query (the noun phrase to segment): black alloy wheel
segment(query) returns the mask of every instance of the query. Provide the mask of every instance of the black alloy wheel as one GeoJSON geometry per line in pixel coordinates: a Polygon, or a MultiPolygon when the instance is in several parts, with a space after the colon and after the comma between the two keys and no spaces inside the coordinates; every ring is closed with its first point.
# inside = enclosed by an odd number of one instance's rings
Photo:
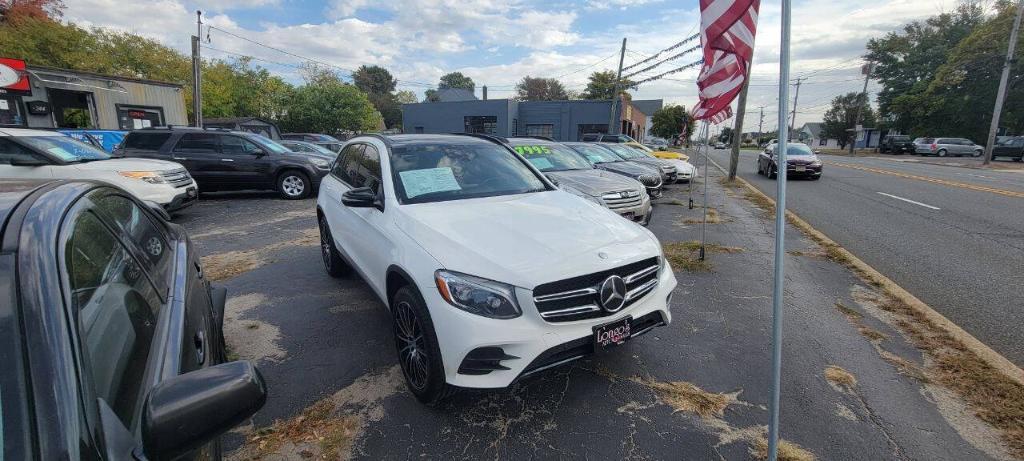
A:
{"type": "Polygon", "coordinates": [[[399,289],[392,298],[391,305],[395,342],[400,366],[409,389],[420,402],[432,406],[454,393],[455,388],[447,384],[439,346],[429,313],[422,298],[412,286],[406,286],[399,289]]]}
{"type": "Polygon", "coordinates": [[[332,277],[339,278],[345,275],[349,272],[350,268],[341,256],[335,246],[331,232],[325,216],[321,215],[318,220],[320,237],[320,244],[322,259],[326,272],[332,277]]]}

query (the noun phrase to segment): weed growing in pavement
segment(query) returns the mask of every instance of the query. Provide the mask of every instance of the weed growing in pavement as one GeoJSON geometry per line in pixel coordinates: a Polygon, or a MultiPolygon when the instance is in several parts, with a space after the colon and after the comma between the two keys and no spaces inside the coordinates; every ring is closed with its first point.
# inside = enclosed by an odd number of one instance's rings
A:
{"type": "Polygon", "coordinates": [[[255,445],[255,449],[247,459],[261,459],[269,457],[288,443],[302,450],[306,444],[319,446],[321,459],[339,459],[341,455],[349,450],[361,429],[361,422],[358,417],[349,415],[333,416],[336,406],[332,398],[326,398],[305,409],[300,416],[277,422],[272,426],[262,430],[249,439],[249,443],[255,445]]]}
{"type": "Polygon", "coordinates": [[[827,380],[833,384],[850,390],[856,385],[857,381],[853,374],[841,367],[834,365],[830,365],[825,370],[824,375],[827,380]]]}
{"type": "MultiPolygon", "coordinates": [[[[794,443],[780,439],[777,449],[777,457],[778,461],[814,461],[816,456],[794,443]]],[[[758,460],[764,460],[768,458],[768,442],[766,437],[763,436],[755,442],[751,452],[752,456],[758,460]]]]}
{"type": "Polygon", "coordinates": [[[678,199],[676,199],[672,198],[674,199],[669,199],[665,201],[660,202],[656,203],[660,205],[685,206],[688,206],[688,202],[678,199]]]}
{"type": "MultiPolygon", "coordinates": [[[[721,218],[717,210],[714,208],[709,207],[707,210],[707,224],[716,224],[721,222],[721,218]]],[[[699,224],[703,221],[702,217],[694,217],[692,218],[687,218],[682,221],[683,224],[699,224]]]]}
{"type": "MultiPolygon", "coordinates": [[[[709,271],[713,268],[708,261],[699,259],[700,241],[686,241],[684,242],[673,242],[663,244],[663,250],[666,258],[675,269],[693,272],[709,271]]],[[[705,254],[718,253],[735,253],[743,251],[743,248],[725,246],[708,242],[705,246],[705,254]]]]}
{"type": "Polygon", "coordinates": [[[724,410],[732,400],[729,395],[721,393],[714,393],[706,391],[688,382],[682,381],[664,382],[656,381],[650,378],[633,377],[631,380],[654,390],[660,400],[673,408],[673,412],[679,412],[683,411],[695,413],[704,419],[714,416],[723,416],[724,410]]]}

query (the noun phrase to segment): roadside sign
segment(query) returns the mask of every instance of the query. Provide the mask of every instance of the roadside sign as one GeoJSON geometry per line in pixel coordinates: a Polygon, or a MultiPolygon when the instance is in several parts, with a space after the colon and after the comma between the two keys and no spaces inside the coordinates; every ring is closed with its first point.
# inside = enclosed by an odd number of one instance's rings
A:
{"type": "Polygon", "coordinates": [[[25,62],[21,60],[9,58],[0,58],[0,93],[5,94],[31,95],[31,88],[28,75],[25,69],[25,62]]]}

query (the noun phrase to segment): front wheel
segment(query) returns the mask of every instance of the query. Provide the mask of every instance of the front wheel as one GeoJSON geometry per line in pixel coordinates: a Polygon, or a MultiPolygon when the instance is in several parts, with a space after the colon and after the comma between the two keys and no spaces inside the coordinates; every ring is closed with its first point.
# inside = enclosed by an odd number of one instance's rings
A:
{"type": "Polygon", "coordinates": [[[393,320],[394,337],[400,365],[408,388],[420,402],[432,406],[454,393],[454,388],[446,383],[442,359],[436,336],[428,310],[418,293],[412,287],[406,286],[399,289],[393,297],[391,308],[393,320]]]}
{"type": "Polygon", "coordinates": [[[286,171],[279,176],[277,183],[277,189],[282,198],[290,200],[302,199],[308,197],[312,190],[312,185],[308,177],[304,173],[297,171],[286,171]]]}
{"type": "Polygon", "coordinates": [[[323,264],[328,275],[335,278],[339,278],[347,274],[350,270],[350,268],[341,256],[339,251],[335,248],[335,243],[325,216],[321,215],[319,219],[320,244],[323,264]]]}
{"type": "Polygon", "coordinates": [[[942,149],[937,151],[937,155],[940,157],[946,157],[947,153],[948,152],[944,149],[942,149]]]}
{"type": "Polygon", "coordinates": [[[975,150],[973,154],[974,157],[979,157],[982,155],[983,151],[981,150],[975,150]]]}

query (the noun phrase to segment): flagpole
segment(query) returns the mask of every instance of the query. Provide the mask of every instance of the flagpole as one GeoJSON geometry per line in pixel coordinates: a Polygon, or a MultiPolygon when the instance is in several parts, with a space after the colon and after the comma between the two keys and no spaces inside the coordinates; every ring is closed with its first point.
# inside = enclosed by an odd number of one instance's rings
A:
{"type": "MultiPolygon", "coordinates": [[[[688,183],[688,207],[691,211],[694,207],[694,203],[692,195],[693,188],[692,186],[695,178],[693,175],[688,183]]],[[[706,135],[707,127],[707,123],[705,119],[703,126],[698,131],[698,143],[702,137],[706,135]]],[[[696,150],[697,155],[701,154],[701,146],[699,143],[696,150]]],[[[699,171],[695,165],[695,172],[699,171]]]]}
{"type": "Polygon", "coordinates": [[[778,98],[778,142],[776,150],[777,179],[776,204],[772,332],[772,371],[768,451],[768,461],[777,461],[779,430],[779,409],[781,378],[782,334],[784,282],[784,242],[786,199],[788,131],[786,122],[788,113],[788,94],[790,74],[790,40],[791,18],[791,0],[781,0],[781,18],[780,67],[778,98]]]}
{"type": "MultiPolygon", "coordinates": [[[[701,227],[701,244],[699,254],[699,260],[704,262],[705,258],[706,226],[707,214],[707,198],[708,168],[708,147],[706,141],[703,151],[704,160],[703,195],[703,215],[701,227]]],[[[706,138],[708,130],[708,123],[705,118],[703,131],[706,138]]]]}

